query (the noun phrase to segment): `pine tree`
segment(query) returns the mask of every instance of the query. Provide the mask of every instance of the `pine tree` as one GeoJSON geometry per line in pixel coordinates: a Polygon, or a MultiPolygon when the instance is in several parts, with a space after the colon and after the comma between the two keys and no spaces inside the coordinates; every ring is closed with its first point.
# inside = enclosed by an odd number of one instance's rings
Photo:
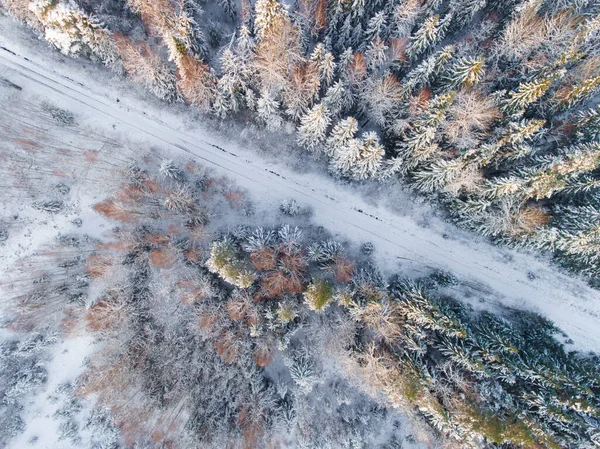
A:
{"type": "Polygon", "coordinates": [[[319,94],[320,90],[320,83],[318,73],[314,64],[307,62],[295,67],[292,71],[290,79],[283,93],[284,104],[287,106],[286,113],[292,120],[297,121],[305,114],[319,94]]]}
{"type": "Polygon", "coordinates": [[[239,33],[236,42],[236,52],[245,64],[248,64],[254,55],[255,43],[250,35],[248,28],[244,25],[242,25],[239,30],[239,33]]]}
{"type": "Polygon", "coordinates": [[[450,44],[422,61],[419,65],[410,71],[403,80],[405,95],[407,97],[415,90],[427,84],[431,84],[434,80],[436,75],[439,75],[444,70],[445,66],[453,57],[456,47],[450,44]]]}
{"type": "Polygon", "coordinates": [[[385,13],[384,11],[379,11],[369,20],[367,28],[364,35],[364,42],[371,42],[377,38],[384,39],[387,37],[386,27],[387,28],[385,13]]]}
{"type": "Polygon", "coordinates": [[[229,112],[233,110],[233,107],[228,100],[225,93],[220,91],[216,95],[212,107],[214,114],[221,118],[226,118],[229,112]]]}
{"type": "Polygon", "coordinates": [[[144,85],[155,95],[159,98],[168,101],[176,101],[180,99],[176,86],[177,79],[175,75],[169,68],[152,50],[148,45],[142,42],[135,44],[128,39],[123,37],[117,36],[116,41],[117,50],[122,58],[124,69],[133,80],[144,85]]]}
{"type": "Polygon", "coordinates": [[[382,165],[382,162],[385,152],[376,133],[374,132],[368,132],[362,136],[361,141],[359,158],[356,162],[351,174],[355,179],[362,180],[375,177],[382,165]]]}
{"type": "Polygon", "coordinates": [[[431,46],[438,41],[440,34],[440,19],[439,15],[434,15],[427,18],[418,30],[411,38],[410,44],[407,50],[407,54],[410,59],[415,59],[431,46]]]}
{"type": "Polygon", "coordinates": [[[381,38],[377,37],[370,42],[365,53],[368,63],[369,69],[374,70],[380,68],[387,59],[387,55],[386,52],[389,48],[381,38]]]}
{"type": "MultiPolygon", "coordinates": [[[[475,151],[476,155],[473,160],[481,166],[487,166],[493,162],[498,163],[504,160],[516,160],[532,154],[536,149],[525,142],[529,141],[541,131],[546,123],[545,120],[535,120],[522,120],[509,123],[496,142],[481,146],[480,149],[475,151]]],[[[465,157],[470,157],[470,154],[465,157]]]]}
{"type": "Polygon", "coordinates": [[[392,31],[393,36],[400,38],[409,36],[414,26],[424,10],[424,6],[420,0],[406,0],[394,6],[392,17],[393,17],[393,23],[390,27],[392,31]]]}
{"type": "Polygon", "coordinates": [[[575,132],[576,139],[580,142],[594,142],[600,140],[600,106],[595,109],[589,109],[588,111],[579,113],[575,132]]]}
{"type": "Polygon", "coordinates": [[[600,165],[600,147],[596,144],[580,144],[562,151],[562,155],[538,160],[538,167],[524,168],[509,176],[500,178],[492,182],[487,194],[494,199],[505,195],[512,195],[539,200],[551,197],[557,193],[567,188],[569,180],[587,172],[593,171],[600,165]]]}
{"type": "Polygon", "coordinates": [[[476,59],[462,58],[456,61],[456,62],[444,78],[450,90],[454,90],[464,87],[471,87],[482,79],[485,73],[485,60],[482,56],[476,59]]]}
{"type": "Polygon", "coordinates": [[[65,0],[58,2],[47,0],[38,0],[31,2],[30,9],[37,18],[43,25],[45,38],[64,54],[74,56],[87,56],[97,60],[110,67],[118,69],[119,59],[114,39],[111,33],[103,27],[100,21],[93,16],[89,16],[71,0],[65,0]]]}
{"type": "Polygon", "coordinates": [[[332,284],[326,281],[319,279],[317,279],[309,285],[307,289],[304,293],[304,300],[309,309],[319,312],[323,311],[333,300],[334,289],[332,284]]]}
{"type": "Polygon", "coordinates": [[[221,66],[222,74],[218,81],[218,88],[222,95],[222,101],[228,104],[228,109],[237,112],[241,108],[245,94],[248,89],[248,82],[250,78],[250,70],[246,63],[229,49],[225,49],[221,57],[221,66]]]}
{"type": "Polygon", "coordinates": [[[403,98],[403,92],[401,84],[393,74],[386,74],[380,78],[373,80],[369,79],[366,84],[364,93],[362,95],[363,107],[368,115],[375,120],[378,125],[383,126],[385,125],[390,115],[393,115],[394,110],[400,106],[403,98]]]}
{"type": "Polygon", "coordinates": [[[412,175],[415,187],[420,190],[426,192],[434,192],[444,188],[448,185],[456,180],[460,175],[465,166],[464,162],[457,159],[448,161],[446,160],[438,160],[429,165],[427,168],[414,172],[412,175]]]}
{"type": "Polygon", "coordinates": [[[298,129],[298,143],[310,150],[313,151],[319,147],[325,142],[327,129],[331,121],[327,108],[322,104],[317,104],[306,114],[301,119],[301,123],[298,129]]]}
{"type": "Polygon", "coordinates": [[[575,265],[575,269],[597,276],[600,275],[600,225],[596,224],[584,230],[580,231],[566,231],[560,232],[556,244],[556,248],[565,253],[568,259],[572,261],[575,265]]]}
{"type": "Polygon", "coordinates": [[[231,19],[235,20],[237,16],[237,10],[236,5],[234,0],[219,0],[219,2],[225,13],[231,17],[231,19]]]}
{"type": "Polygon", "coordinates": [[[311,60],[316,64],[319,74],[319,79],[324,86],[329,86],[334,79],[336,64],[333,55],[324,48],[323,44],[319,43],[315,47],[311,56],[311,60]]]}
{"type": "Polygon", "coordinates": [[[256,35],[259,41],[265,38],[270,33],[282,25],[282,21],[287,19],[288,15],[287,11],[278,0],[257,0],[255,8],[255,29],[256,35]]]}
{"type": "Polygon", "coordinates": [[[217,94],[217,78],[212,68],[198,59],[184,52],[178,54],[176,62],[178,77],[178,88],[182,96],[187,102],[200,108],[204,111],[209,111],[217,94]]]}
{"type": "Polygon", "coordinates": [[[240,288],[249,288],[253,283],[256,278],[256,274],[250,270],[239,256],[238,251],[232,240],[226,237],[223,240],[214,242],[211,249],[210,257],[206,263],[206,267],[212,272],[219,274],[225,281],[234,285],[240,288]]]}
{"type": "Polygon", "coordinates": [[[600,76],[596,76],[584,80],[576,86],[570,87],[558,92],[557,94],[557,98],[562,108],[570,108],[588,98],[598,91],[600,87],[600,76]]]}
{"type": "Polygon", "coordinates": [[[279,103],[273,98],[271,96],[269,92],[263,91],[257,102],[257,114],[260,120],[266,127],[270,131],[278,131],[283,125],[283,120],[279,114],[279,103]]]}
{"type": "Polygon", "coordinates": [[[336,81],[332,86],[328,88],[322,102],[330,112],[331,117],[335,117],[350,109],[354,104],[354,99],[351,93],[342,81],[336,81]]]}
{"type": "Polygon", "coordinates": [[[399,154],[403,161],[402,167],[405,172],[413,169],[423,162],[431,158],[438,151],[439,146],[436,142],[437,130],[445,116],[447,110],[457,94],[453,92],[447,94],[443,94],[436,97],[431,101],[428,110],[419,117],[414,123],[407,134],[407,138],[399,144],[398,149],[399,154]]]}
{"type": "Polygon", "coordinates": [[[343,144],[337,145],[332,153],[332,157],[330,163],[330,169],[335,173],[351,177],[355,166],[360,157],[361,147],[361,143],[359,139],[353,138],[343,144]]]}
{"type": "Polygon", "coordinates": [[[488,2],[488,0],[451,0],[449,7],[453,14],[456,27],[460,29],[469,23],[477,12],[482,10],[488,2]]]}
{"type": "Polygon", "coordinates": [[[355,137],[358,130],[358,123],[356,119],[352,117],[349,117],[337,123],[333,128],[328,139],[327,140],[326,151],[328,155],[338,154],[344,151],[350,143],[355,137]]]}
{"type": "Polygon", "coordinates": [[[507,112],[516,113],[523,110],[543,96],[551,86],[555,80],[563,76],[565,72],[563,69],[550,75],[534,81],[521,83],[517,89],[509,93],[504,106],[507,112]]]}
{"type": "Polygon", "coordinates": [[[383,165],[383,157],[385,153],[376,134],[372,132],[365,133],[360,139],[354,138],[357,128],[356,121],[352,118],[348,118],[337,125],[332,132],[331,136],[328,140],[328,145],[329,151],[332,157],[331,162],[331,169],[335,172],[354,179],[361,180],[372,178],[378,175],[383,165]]]}

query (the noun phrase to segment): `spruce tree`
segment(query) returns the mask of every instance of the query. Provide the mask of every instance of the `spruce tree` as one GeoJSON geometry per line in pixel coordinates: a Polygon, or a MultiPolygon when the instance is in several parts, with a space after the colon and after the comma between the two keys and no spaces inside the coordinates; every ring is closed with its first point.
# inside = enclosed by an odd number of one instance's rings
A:
{"type": "Polygon", "coordinates": [[[376,133],[372,132],[367,132],[362,136],[361,141],[359,158],[358,159],[353,167],[352,174],[355,179],[362,180],[375,177],[380,170],[385,152],[376,133]]]}
{"type": "Polygon", "coordinates": [[[326,151],[330,156],[343,151],[355,137],[358,130],[358,123],[356,119],[352,117],[349,117],[337,123],[333,128],[327,140],[326,151]]]}
{"type": "Polygon", "coordinates": [[[600,89],[600,75],[583,80],[582,82],[561,92],[559,92],[557,96],[562,108],[570,108],[590,97],[600,89]]]}
{"type": "Polygon", "coordinates": [[[596,107],[595,109],[590,109],[584,112],[579,112],[575,132],[576,139],[580,142],[596,142],[600,140],[600,107],[596,107]]]}
{"type": "Polygon", "coordinates": [[[351,93],[341,80],[335,82],[332,86],[328,88],[322,102],[327,108],[329,110],[332,117],[338,116],[352,107],[354,103],[354,100],[351,93]]]}
{"type": "Polygon", "coordinates": [[[435,15],[428,17],[417,31],[411,38],[410,44],[407,50],[408,58],[415,59],[419,56],[432,45],[438,41],[440,33],[440,19],[439,15],[435,15]]]}
{"type": "Polygon", "coordinates": [[[444,79],[448,86],[448,89],[453,90],[465,87],[471,87],[482,79],[485,73],[485,61],[483,57],[480,57],[475,59],[467,58],[461,58],[455,62],[455,63],[444,78],[444,79]]]}
{"type": "Polygon", "coordinates": [[[257,114],[260,120],[268,130],[273,131],[280,130],[283,125],[283,120],[279,113],[279,103],[273,98],[269,92],[263,91],[257,102],[257,114]]]}
{"type": "Polygon", "coordinates": [[[282,20],[288,17],[287,11],[279,0],[257,0],[255,7],[255,30],[258,40],[262,40],[271,32],[282,25],[282,20]]]}
{"type": "Polygon", "coordinates": [[[520,84],[517,89],[509,93],[504,105],[507,112],[514,113],[525,110],[529,105],[540,99],[544,95],[554,82],[557,79],[563,76],[565,72],[564,70],[560,70],[552,74],[530,82],[525,82],[520,84]]]}
{"type": "Polygon", "coordinates": [[[377,37],[370,42],[365,53],[368,63],[368,65],[371,70],[375,70],[379,68],[387,60],[387,56],[386,52],[388,49],[388,47],[382,39],[377,37]]]}
{"type": "Polygon", "coordinates": [[[444,47],[439,51],[433,54],[424,60],[407,74],[403,80],[405,94],[405,98],[415,90],[427,84],[430,84],[435,81],[435,77],[444,71],[446,65],[453,57],[455,50],[455,45],[449,45],[444,47]]]}
{"type": "Polygon", "coordinates": [[[313,151],[322,145],[325,140],[328,127],[331,121],[328,109],[322,104],[317,104],[301,118],[300,125],[298,128],[298,143],[310,150],[313,151]]]}

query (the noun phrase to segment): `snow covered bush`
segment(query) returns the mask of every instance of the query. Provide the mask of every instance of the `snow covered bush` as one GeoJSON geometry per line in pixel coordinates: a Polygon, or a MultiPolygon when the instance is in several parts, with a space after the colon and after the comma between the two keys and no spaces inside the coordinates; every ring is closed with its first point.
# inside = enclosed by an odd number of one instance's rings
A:
{"type": "Polygon", "coordinates": [[[217,273],[226,281],[241,288],[248,288],[252,285],[256,278],[255,273],[248,268],[246,263],[239,257],[239,251],[231,240],[226,238],[218,242],[213,243],[210,254],[210,257],[206,264],[207,268],[212,272],[217,273]]]}

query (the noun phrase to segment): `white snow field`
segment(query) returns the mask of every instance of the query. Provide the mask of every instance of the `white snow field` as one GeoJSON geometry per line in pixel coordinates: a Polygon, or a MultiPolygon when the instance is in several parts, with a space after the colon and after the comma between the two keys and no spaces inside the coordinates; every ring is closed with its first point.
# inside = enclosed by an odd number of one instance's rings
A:
{"type": "MultiPolygon", "coordinates": [[[[0,77],[22,88],[22,95],[49,101],[76,114],[78,121],[94,127],[97,133],[120,134],[125,138],[172,154],[174,158],[194,158],[203,164],[216,169],[249,191],[256,202],[276,203],[287,198],[294,198],[301,204],[313,208],[315,222],[324,226],[340,238],[361,242],[371,241],[375,247],[375,255],[384,274],[426,274],[436,267],[450,271],[464,284],[456,296],[470,302],[477,308],[495,308],[499,306],[536,311],[552,321],[575,342],[570,348],[585,351],[600,351],[600,293],[588,287],[585,281],[562,273],[544,258],[523,252],[495,246],[483,239],[465,232],[435,217],[429,218],[426,228],[415,216],[404,215],[365,197],[354,187],[342,184],[322,173],[307,171],[300,173],[236,143],[235,136],[222,136],[202,128],[202,123],[189,124],[189,119],[171,108],[162,108],[155,102],[145,102],[134,88],[128,91],[126,82],[107,84],[111,77],[105,69],[94,67],[94,71],[84,69],[89,62],[68,60],[42,43],[24,42],[8,19],[0,17],[0,77]]],[[[278,150],[284,153],[291,150],[283,146],[278,150]]]]}

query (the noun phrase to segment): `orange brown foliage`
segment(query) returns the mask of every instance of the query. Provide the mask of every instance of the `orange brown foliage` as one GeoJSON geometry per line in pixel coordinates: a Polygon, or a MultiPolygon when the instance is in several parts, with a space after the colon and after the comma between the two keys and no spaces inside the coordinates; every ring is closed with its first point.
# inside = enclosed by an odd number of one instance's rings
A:
{"type": "Polygon", "coordinates": [[[304,60],[300,37],[300,30],[288,20],[282,20],[279,26],[273,27],[259,43],[256,48],[256,56],[253,62],[262,88],[268,90],[280,90],[283,85],[285,87],[290,78],[290,72],[296,65],[304,60]]]}
{"type": "Polygon", "coordinates": [[[86,322],[88,329],[98,332],[120,328],[127,319],[126,311],[122,304],[120,304],[118,299],[114,293],[105,299],[100,301],[89,309],[86,314],[86,322]]]}
{"type": "Polygon", "coordinates": [[[353,60],[350,67],[350,75],[353,82],[358,82],[363,79],[366,75],[367,71],[367,62],[364,54],[359,52],[355,52],[353,56],[353,60]]]}
{"type": "Polygon", "coordinates": [[[530,234],[537,229],[548,224],[550,221],[551,217],[549,213],[541,207],[533,206],[528,206],[521,210],[515,217],[516,227],[511,233],[515,235],[530,234]]]}
{"type": "Polygon", "coordinates": [[[318,95],[320,87],[319,77],[317,68],[314,63],[305,61],[300,61],[291,71],[289,82],[284,85],[284,101],[292,110],[302,110],[308,107],[318,95]]]}
{"type": "Polygon", "coordinates": [[[327,0],[299,0],[300,10],[301,14],[309,20],[310,24],[311,32],[316,35],[327,26],[327,0]]]}
{"type": "Polygon", "coordinates": [[[224,196],[232,207],[239,207],[242,202],[243,199],[245,194],[241,190],[235,189],[237,190],[230,190],[225,193],[224,196]]]}
{"type": "Polygon", "coordinates": [[[259,367],[264,367],[268,365],[272,362],[273,358],[273,348],[271,344],[266,342],[257,346],[254,355],[254,359],[256,363],[259,367]]]}
{"type": "Polygon", "coordinates": [[[111,258],[105,255],[97,254],[93,254],[88,257],[86,262],[85,269],[86,273],[93,279],[97,279],[105,276],[113,266],[113,262],[111,258]]]}
{"type": "Polygon", "coordinates": [[[187,54],[179,56],[177,63],[178,87],[184,99],[189,103],[207,108],[209,108],[211,103],[214,99],[216,87],[216,80],[208,65],[187,54]]]}
{"type": "Polygon", "coordinates": [[[135,220],[135,214],[131,212],[124,209],[123,204],[113,199],[108,199],[99,203],[98,203],[93,206],[94,211],[104,216],[112,219],[117,221],[126,222],[131,222],[135,220]]]}
{"type": "Polygon", "coordinates": [[[275,269],[277,260],[275,250],[271,248],[264,248],[259,251],[255,252],[250,255],[250,258],[255,268],[260,271],[264,271],[271,270],[275,269]]]}
{"type": "Polygon", "coordinates": [[[133,184],[125,184],[120,190],[117,194],[118,198],[119,198],[120,202],[127,204],[127,203],[132,204],[137,204],[141,199],[143,195],[143,191],[140,185],[133,184]]]}
{"type": "Polygon", "coordinates": [[[274,298],[282,296],[286,294],[298,294],[304,292],[304,283],[302,277],[295,273],[291,273],[287,274],[281,270],[270,271],[262,280],[261,285],[264,298],[274,298]]]}
{"type": "Polygon", "coordinates": [[[226,364],[231,364],[235,362],[239,357],[241,350],[241,344],[237,335],[230,331],[225,331],[220,334],[219,338],[215,342],[215,348],[217,353],[226,364]]]}
{"type": "Polygon", "coordinates": [[[423,87],[416,96],[411,96],[409,99],[409,108],[411,115],[418,115],[423,112],[428,108],[432,93],[430,89],[426,87],[423,87]]]}
{"type": "Polygon", "coordinates": [[[146,242],[157,245],[162,245],[166,244],[170,241],[170,237],[168,235],[162,234],[152,234],[144,236],[144,239],[146,242]]]}
{"type": "Polygon", "coordinates": [[[407,46],[408,48],[409,38],[392,38],[391,41],[392,60],[404,62],[408,60],[406,52],[407,46]]]}
{"type": "Polygon", "coordinates": [[[214,312],[208,311],[202,311],[198,316],[198,326],[203,329],[210,329],[218,322],[219,318],[218,314],[214,312]]]}
{"type": "Polygon", "coordinates": [[[90,163],[97,162],[99,158],[99,151],[95,150],[87,150],[82,153],[85,160],[90,163]]]}
{"type": "Polygon", "coordinates": [[[162,249],[154,249],[149,254],[149,261],[151,266],[159,268],[170,268],[173,266],[176,256],[168,250],[162,249]]]}
{"type": "Polygon", "coordinates": [[[335,277],[338,282],[349,283],[351,279],[354,272],[354,265],[351,260],[339,256],[334,259],[333,266],[335,277]]]}
{"type": "Polygon", "coordinates": [[[202,259],[202,254],[200,250],[196,249],[190,249],[185,252],[185,257],[187,261],[193,264],[197,264],[201,263],[202,259]]]}

